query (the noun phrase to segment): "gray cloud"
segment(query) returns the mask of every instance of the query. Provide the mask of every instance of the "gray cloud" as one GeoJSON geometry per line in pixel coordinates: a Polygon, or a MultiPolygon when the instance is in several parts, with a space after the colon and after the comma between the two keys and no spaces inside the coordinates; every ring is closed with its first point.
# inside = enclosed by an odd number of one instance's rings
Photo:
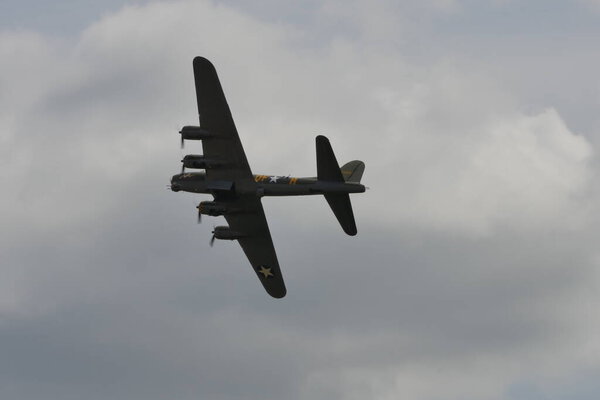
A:
{"type": "MultiPolygon", "coordinates": [[[[595,130],[573,131],[571,124],[592,129],[596,116],[562,112],[568,96],[594,76],[584,73],[570,85],[552,82],[557,103],[535,100],[537,60],[514,59],[500,51],[505,68],[495,68],[489,55],[476,62],[468,50],[503,42],[503,38],[472,39],[465,52],[456,47],[424,56],[417,45],[437,39],[431,24],[394,26],[393,21],[419,17],[431,22],[471,15],[465,2],[431,2],[421,7],[381,5],[375,9],[360,1],[343,10],[337,2],[318,3],[306,14],[277,23],[240,8],[201,2],[158,2],[143,6],[128,6],[95,22],[71,42],[29,33],[6,31],[0,34],[1,182],[7,190],[2,198],[2,277],[0,290],[0,393],[6,398],[87,399],[215,398],[220,399],[420,398],[427,399],[474,398],[504,399],[573,394],[573,398],[597,398],[594,372],[598,370],[598,325],[593,321],[598,299],[595,130]],[[329,135],[339,160],[362,158],[368,163],[364,181],[372,190],[353,199],[360,233],[356,239],[344,236],[322,198],[263,200],[290,294],[282,302],[266,297],[235,242],[208,246],[211,222],[195,225],[195,197],[162,189],[179,167],[178,127],[196,121],[190,59],[199,53],[215,61],[254,172],[314,175],[314,135],[329,135]],[[392,39],[402,34],[423,38],[414,45],[392,39]],[[387,13],[379,29],[369,29],[387,13]],[[574,394],[574,386],[591,388],[574,394]]],[[[568,82],[574,71],[568,65],[555,76],[568,82]]],[[[191,142],[184,152],[198,151],[199,145],[191,142]]]]}

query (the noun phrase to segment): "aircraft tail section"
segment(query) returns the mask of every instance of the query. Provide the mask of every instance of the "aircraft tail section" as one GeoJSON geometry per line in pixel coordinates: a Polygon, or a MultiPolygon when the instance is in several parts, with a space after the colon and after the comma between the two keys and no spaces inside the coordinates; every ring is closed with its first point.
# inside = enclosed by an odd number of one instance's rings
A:
{"type": "Polygon", "coordinates": [[[352,236],[357,235],[357,230],[352,208],[349,195],[350,194],[326,194],[324,195],[333,212],[345,233],[352,236]]]}
{"type": "Polygon", "coordinates": [[[340,182],[345,182],[332,148],[328,139],[324,136],[318,135],[316,139],[317,167],[317,179],[321,181],[340,182]]]}
{"type": "Polygon", "coordinates": [[[345,181],[351,183],[360,183],[363,174],[365,169],[365,163],[359,160],[354,160],[345,164],[340,168],[345,181]]]}
{"type": "MultiPolygon", "coordinates": [[[[344,182],[349,181],[344,175],[343,169],[340,168],[332,148],[328,139],[324,136],[316,136],[316,142],[317,164],[317,178],[319,181],[338,182],[344,182]]],[[[324,193],[324,196],[337,219],[345,232],[349,235],[357,235],[357,230],[349,195],[348,193],[324,193]]],[[[352,161],[344,166],[352,165],[347,169],[353,172],[348,175],[348,178],[360,179],[364,170],[364,163],[357,161],[352,161]]]]}

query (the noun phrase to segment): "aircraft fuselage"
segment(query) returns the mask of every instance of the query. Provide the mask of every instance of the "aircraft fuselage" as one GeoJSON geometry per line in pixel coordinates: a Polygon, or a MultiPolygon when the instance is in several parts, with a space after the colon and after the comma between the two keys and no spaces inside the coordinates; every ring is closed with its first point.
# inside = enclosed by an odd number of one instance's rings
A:
{"type": "Polygon", "coordinates": [[[220,191],[240,195],[273,196],[286,196],[313,195],[329,193],[360,193],[365,192],[365,186],[357,183],[320,181],[313,177],[296,177],[272,175],[254,175],[254,182],[243,182],[207,181],[205,172],[193,172],[174,175],[171,180],[171,190],[184,192],[213,194],[220,191]]]}

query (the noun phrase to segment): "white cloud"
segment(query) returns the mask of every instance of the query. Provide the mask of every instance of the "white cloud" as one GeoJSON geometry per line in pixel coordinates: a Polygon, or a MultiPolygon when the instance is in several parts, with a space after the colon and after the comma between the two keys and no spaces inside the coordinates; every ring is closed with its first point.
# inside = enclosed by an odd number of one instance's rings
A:
{"type": "Polygon", "coordinates": [[[591,147],[585,139],[570,132],[555,110],[550,109],[537,114],[504,116],[481,126],[479,131],[451,134],[444,138],[426,133],[420,141],[407,140],[408,148],[400,152],[399,157],[417,153],[420,159],[430,160],[419,165],[396,164],[395,170],[400,171],[398,181],[408,183],[389,194],[401,199],[398,204],[400,219],[447,230],[460,230],[486,233],[498,226],[517,228],[570,228],[581,222],[587,207],[585,196],[590,184],[591,172],[590,167],[591,147]]]}
{"type": "MultiPolygon", "coordinates": [[[[61,196],[79,183],[69,180],[69,168],[76,165],[101,187],[111,181],[126,181],[146,168],[153,158],[167,161],[165,149],[175,138],[176,123],[194,123],[195,117],[189,62],[196,53],[210,56],[218,67],[250,159],[258,173],[290,168],[287,161],[299,145],[308,150],[299,160],[302,169],[291,173],[314,172],[311,138],[318,133],[330,134],[341,159],[347,155],[367,161],[366,183],[374,188],[366,201],[374,205],[380,195],[397,198],[394,210],[381,215],[380,223],[407,223],[425,229],[457,230],[469,233],[489,233],[499,225],[521,228],[573,225],[582,219],[582,200],[590,183],[591,146],[568,129],[555,109],[529,115],[521,113],[516,102],[492,79],[466,65],[447,62],[432,68],[416,67],[399,56],[389,55],[337,38],[322,50],[296,50],[291,47],[299,32],[257,22],[230,9],[205,3],[175,2],[128,8],[89,27],[72,50],[58,49],[62,57],[49,57],[58,46],[33,35],[4,34],[4,54],[15,62],[4,66],[3,76],[12,76],[22,63],[31,78],[24,90],[14,81],[5,83],[9,92],[20,92],[4,117],[6,144],[26,140],[13,155],[15,167],[4,171],[13,180],[22,179],[41,158],[62,175],[60,183],[42,173],[40,186],[46,200],[55,192],[53,203],[65,203],[61,196]],[[70,132],[51,144],[54,153],[41,153],[50,147],[34,143],[47,132],[70,132]],[[28,143],[22,132],[36,132],[28,143]],[[68,142],[67,154],[58,150],[68,142]],[[34,112],[38,117],[34,122],[28,117],[34,112]]],[[[19,219],[30,213],[37,222],[45,220],[40,203],[25,201],[19,219]]],[[[86,201],[77,200],[83,205],[69,204],[68,211],[83,218],[86,201]]],[[[65,210],[56,214],[55,224],[64,221],[65,210]]]]}
{"type": "Polygon", "coordinates": [[[376,78],[365,78],[356,86],[362,86],[363,99],[368,99],[372,119],[367,122],[360,112],[352,112],[367,128],[361,138],[362,150],[367,161],[366,182],[383,196],[395,199],[393,208],[386,211],[385,218],[393,216],[403,223],[423,228],[476,234],[489,233],[499,227],[534,229],[574,227],[586,216],[588,192],[592,181],[592,146],[585,138],[570,131],[556,110],[551,108],[533,113],[523,113],[516,101],[491,78],[477,70],[475,65],[460,65],[445,63],[428,70],[374,59],[362,71],[371,69],[376,78]],[[387,69],[378,64],[394,66],[387,69]]]}

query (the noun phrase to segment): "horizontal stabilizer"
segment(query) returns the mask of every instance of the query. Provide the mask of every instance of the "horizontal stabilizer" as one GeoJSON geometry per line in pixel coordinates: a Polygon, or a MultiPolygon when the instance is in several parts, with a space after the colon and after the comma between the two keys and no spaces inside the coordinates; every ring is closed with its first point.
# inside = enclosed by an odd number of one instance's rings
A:
{"type": "Polygon", "coordinates": [[[334,214],[345,232],[349,235],[353,236],[357,234],[357,230],[352,208],[349,195],[344,193],[345,194],[326,194],[324,195],[334,214]]]}
{"type": "Polygon", "coordinates": [[[321,181],[344,182],[344,179],[335,156],[332,148],[328,139],[324,136],[318,135],[316,139],[317,167],[317,179],[321,181]]]}

